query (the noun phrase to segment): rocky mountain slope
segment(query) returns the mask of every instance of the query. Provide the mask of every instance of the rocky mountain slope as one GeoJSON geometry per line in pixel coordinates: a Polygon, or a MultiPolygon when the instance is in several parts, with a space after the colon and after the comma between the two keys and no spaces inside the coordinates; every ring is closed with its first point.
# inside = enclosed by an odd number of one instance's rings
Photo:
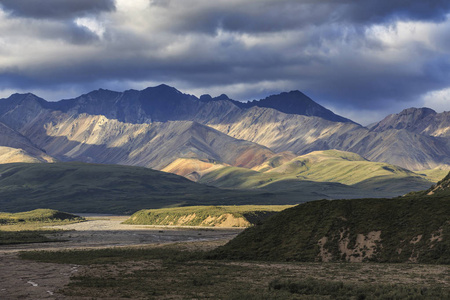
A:
{"type": "Polygon", "coordinates": [[[15,148],[0,146],[0,162],[4,164],[9,163],[21,162],[32,163],[48,162],[48,161],[41,159],[30,154],[20,148],[15,148]]]}
{"type": "Polygon", "coordinates": [[[300,91],[289,91],[291,92],[286,92],[276,95],[272,95],[263,99],[250,101],[245,103],[231,100],[226,95],[222,95],[219,99],[215,98],[212,100],[230,100],[239,107],[244,108],[258,107],[265,108],[271,108],[284,113],[308,116],[316,116],[329,121],[338,122],[353,122],[353,121],[338,115],[318,104],[300,91]]]}
{"type": "Polygon", "coordinates": [[[337,149],[356,153],[372,161],[384,162],[401,166],[413,170],[428,169],[450,164],[450,149],[449,145],[450,139],[412,132],[405,129],[387,129],[383,131],[373,131],[353,123],[332,122],[316,117],[287,114],[271,109],[254,107],[239,114],[228,115],[226,119],[209,121],[205,124],[236,138],[248,140],[265,146],[276,152],[289,151],[299,155],[319,150],[337,149]]]}
{"type": "Polygon", "coordinates": [[[450,137],[450,112],[437,113],[433,110],[428,108],[408,108],[397,114],[390,115],[381,121],[371,126],[371,130],[378,132],[394,129],[399,130],[405,129],[406,131],[437,137],[450,137]]]}
{"type": "Polygon", "coordinates": [[[99,90],[71,99],[54,102],[48,102],[31,94],[16,94],[0,101],[0,121],[25,136],[48,153],[60,159],[142,165],[162,169],[179,158],[193,158],[238,166],[251,167],[259,163],[249,163],[250,159],[260,160],[280,152],[290,151],[296,155],[302,155],[313,151],[333,149],[354,152],[371,161],[385,162],[413,170],[419,170],[450,166],[449,113],[438,114],[429,109],[409,109],[397,115],[390,116],[368,129],[332,113],[298,91],[274,95],[262,100],[242,103],[230,99],[225,95],[214,98],[206,94],[199,98],[181,92],[172,87],[161,85],[140,91],[132,90],[121,92],[99,90]],[[101,122],[113,124],[104,126],[101,122]]]}
{"type": "Polygon", "coordinates": [[[45,108],[49,105],[41,105],[38,98],[27,94],[17,105],[0,117],[21,133],[29,138],[33,143],[53,156],[63,161],[74,160],[89,162],[121,164],[143,166],[160,169],[180,157],[212,160],[244,167],[253,167],[274,154],[271,150],[251,142],[235,139],[212,128],[190,121],[178,121],[143,123],[126,123],[100,115],[71,114],[45,108]],[[20,116],[27,114],[31,115],[25,123],[20,116]]]}
{"type": "Polygon", "coordinates": [[[56,160],[44,152],[27,138],[18,132],[10,128],[4,124],[0,122],[0,160],[2,163],[19,162],[53,162],[56,160]]]}

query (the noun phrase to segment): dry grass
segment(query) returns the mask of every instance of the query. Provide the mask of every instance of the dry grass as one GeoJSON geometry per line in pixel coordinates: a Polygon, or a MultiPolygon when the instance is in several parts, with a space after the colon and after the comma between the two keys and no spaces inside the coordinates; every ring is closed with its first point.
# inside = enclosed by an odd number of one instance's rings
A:
{"type": "MultiPolygon", "coordinates": [[[[87,264],[81,267],[77,275],[71,279],[71,283],[60,292],[70,297],[92,297],[96,299],[117,299],[122,298],[145,299],[204,299],[208,298],[219,299],[329,299],[334,296],[333,291],[322,290],[322,286],[342,287],[349,299],[357,299],[357,296],[366,295],[366,299],[385,299],[372,293],[389,293],[393,295],[414,295],[415,299],[439,299],[432,295],[450,295],[450,267],[440,265],[345,263],[285,263],[216,261],[202,258],[203,251],[208,251],[223,243],[219,241],[209,242],[183,243],[161,246],[152,246],[145,249],[131,248],[123,252],[127,256],[120,260],[120,255],[112,258],[115,254],[106,250],[103,263],[99,263],[102,250],[98,250],[95,264],[87,264]],[[305,284],[311,289],[318,289],[312,294],[299,294],[285,287],[282,283],[289,283],[289,287],[305,284]],[[426,298],[416,294],[422,292],[428,293],[426,298]],[[142,256],[144,250],[149,252],[142,256]]],[[[47,261],[51,261],[52,254],[55,258],[59,254],[54,252],[47,255],[47,261]]],[[[83,255],[83,252],[76,251],[74,255],[83,255]]]]}

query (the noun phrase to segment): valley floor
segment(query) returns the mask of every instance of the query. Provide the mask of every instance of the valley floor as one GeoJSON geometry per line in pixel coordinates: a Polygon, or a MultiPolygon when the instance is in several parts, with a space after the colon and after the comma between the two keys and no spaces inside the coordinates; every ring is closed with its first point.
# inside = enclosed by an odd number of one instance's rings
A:
{"type": "Polygon", "coordinates": [[[54,229],[62,229],[62,231],[45,235],[51,238],[65,241],[61,242],[30,244],[8,245],[0,246],[0,253],[5,252],[16,252],[20,250],[55,250],[85,248],[98,248],[166,243],[195,241],[224,240],[230,240],[243,230],[242,228],[226,228],[214,229],[202,227],[185,227],[138,225],[125,225],[120,223],[126,220],[129,216],[106,216],[104,217],[89,217],[88,221],[79,223],[48,227],[54,229]]]}
{"type": "Polygon", "coordinates": [[[450,295],[450,266],[444,265],[345,263],[278,263],[211,260],[189,254],[213,249],[225,243],[241,231],[230,229],[225,230],[197,229],[149,228],[145,226],[120,225],[120,218],[106,218],[83,223],[68,225],[75,231],[59,232],[60,237],[67,238],[69,242],[0,246],[0,299],[166,299],[333,299],[344,293],[343,299],[354,299],[365,294],[367,299],[381,299],[388,294],[392,297],[424,293],[428,296],[413,299],[438,299],[450,295]],[[114,245],[119,252],[110,251],[103,255],[100,250],[92,252],[78,252],[74,255],[42,255],[56,260],[62,259],[62,264],[19,259],[19,251],[25,250],[29,259],[41,255],[27,250],[41,249],[52,250],[88,248],[109,250],[114,245]],[[85,256],[94,257],[99,254],[99,258],[93,258],[92,263],[84,261],[85,256]],[[304,287],[311,294],[299,294],[298,289],[304,287]],[[166,253],[172,253],[165,257],[157,256],[166,253]],[[371,298],[378,294],[381,298],[371,298]]]}
{"type": "Polygon", "coordinates": [[[64,231],[48,234],[47,237],[63,240],[63,242],[5,245],[0,245],[0,299],[57,299],[66,298],[57,291],[68,284],[72,275],[78,274],[80,266],[73,264],[59,264],[32,262],[24,260],[18,258],[18,253],[22,251],[49,250],[98,249],[116,247],[148,246],[153,247],[170,243],[201,241],[204,248],[210,242],[216,247],[216,243],[223,244],[237,235],[242,229],[177,228],[168,226],[128,225],[121,224],[129,216],[106,216],[102,217],[90,216],[86,222],[50,227],[56,229],[63,229],[64,231]]]}

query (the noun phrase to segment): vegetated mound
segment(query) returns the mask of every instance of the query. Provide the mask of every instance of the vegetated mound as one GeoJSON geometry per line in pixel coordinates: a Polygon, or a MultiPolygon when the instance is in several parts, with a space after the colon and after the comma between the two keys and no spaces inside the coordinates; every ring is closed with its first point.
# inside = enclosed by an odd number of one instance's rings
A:
{"type": "Polygon", "coordinates": [[[212,252],[212,256],[222,258],[279,261],[335,261],[358,262],[366,261],[399,263],[404,262],[435,263],[450,264],[450,207],[448,198],[439,198],[430,197],[421,199],[402,198],[392,199],[366,199],[329,201],[325,200],[309,202],[283,211],[266,220],[263,224],[249,228],[227,244],[212,252]]]}
{"type": "Polygon", "coordinates": [[[72,214],[50,209],[35,209],[35,210],[23,212],[13,213],[0,213],[0,224],[13,224],[17,223],[40,222],[48,222],[70,220],[72,221],[83,220],[83,218],[79,216],[72,214]]]}
{"type": "Polygon", "coordinates": [[[224,227],[247,227],[259,223],[266,218],[273,215],[278,212],[293,206],[282,206],[278,205],[272,206],[246,205],[242,206],[196,206],[160,209],[142,210],[137,212],[123,223],[127,224],[152,225],[187,226],[201,226],[224,227]]]}

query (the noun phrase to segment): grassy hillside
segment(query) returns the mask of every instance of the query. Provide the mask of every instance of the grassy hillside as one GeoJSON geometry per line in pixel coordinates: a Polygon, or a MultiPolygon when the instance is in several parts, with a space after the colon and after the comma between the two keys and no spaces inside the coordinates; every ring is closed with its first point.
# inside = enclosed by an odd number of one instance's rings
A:
{"type": "Polygon", "coordinates": [[[443,168],[437,167],[439,168],[430,169],[426,170],[416,171],[417,174],[424,176],[430,180],[430,181],[437,182],[441,180],[443,178],[448,174],[450,170],[445,168],[443,168]]]}
{"type": "Polygon", "coordinates": [[[0,213],[0,225],[11,224],[25,223],[42,222],[54,222],[68,220],[73,221],[78,220],[82,220],[82,218],[78,216],[71,214],[50,209],[36,209],[31,211],[14,213],[0,213]]]}
{"type": "Polygon", "coordinates": [[[281,212],[268,219],[261,225],[249,228],[227,244],[213,253],[215,257],[257,260],[292,261],[355,261],[441,263],[450,264],[450,206],[448,197],[422,197],[424,198],[368,199],[328,201],[314,201],[299,205],[281,212]]]}
{"type": "Polygon", "coordinates": [[[305,201],[296,194],[289,194],[277,195],[271,192],[233,191],[224,190],[195,183],[180,176],[141,167],[76,163],[34,164],[16,163],[0,165],[0,211],[9,212],[15,212],[41,208],[48,208],[78,213],[84,212],[130,214],[142,209],[146,209],[194,205],[207,205],[278,204],[296,204],[305,201]]]}
{"type": "MultiPolygon", "coordinates": [[[[260,188],[270,190],[280,190],[282,186],[286,191],[291,190],[305,189],[306,182],[321,182],[338,183],[344,186],[336,187],[335,192],[321,193],[330,196],[325,198],[337,198],[332,193],[350,198],[361,197],[369,194],[375,197],[390,197],[402,195],[413,190],[423,190],[431,186],[433,182],[424,175],[420,175],[400,167],[383,163],[371,162],[354,153],[335,150],[313,152],[293,159],[272,169],[262,168],[258,171],[234,167],[226,167],[212,171],[201,178],[199,182],[223,188],[246,189],[260,188]],[[352,187],[345,189],[345,185],[352,187]]],[[[311,186],[313,193],[322,191],[322,186],[311,186]]]]}
{"type": "Polygon", "coordinates": [[[231,227],[248,227],[259,222],[275,213],[292,206],[271,206],[245,205],[243,206],[196,206],[177,208],[173,208],[146,210],[139,211],[132,215],[128,220],[123,223],[127,224],[156,225],[200,226],[231,227]]]}
{"type": "Polygon", "coordinates": [[[44,234],[50,232],[50,229],[44,229],[43,226],[65,224],[83,221],[84,219],[78,216],[71,214],[49,209],[35,209],[37,210],[15,213],[0,213],[0,245],[14,244],[31,243],[51,242],[55,240],[49,238],[44,234]]]}

